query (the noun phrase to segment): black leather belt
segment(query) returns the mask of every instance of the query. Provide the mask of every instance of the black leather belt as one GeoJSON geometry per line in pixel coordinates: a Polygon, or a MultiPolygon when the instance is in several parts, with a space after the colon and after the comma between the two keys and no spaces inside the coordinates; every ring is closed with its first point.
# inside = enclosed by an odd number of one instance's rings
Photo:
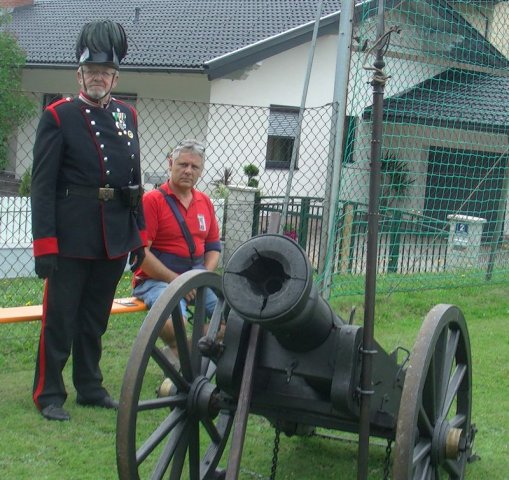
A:
{"type": "Polygon", "coordinates": [[[74,185],[68,185],[64,190],[65,196],[76,195],[90,198],[94,198],[105,201],[113,200],[117,200],[121,198],[121,192],[119,189],[104,187],[97,188],[74,185]]]}

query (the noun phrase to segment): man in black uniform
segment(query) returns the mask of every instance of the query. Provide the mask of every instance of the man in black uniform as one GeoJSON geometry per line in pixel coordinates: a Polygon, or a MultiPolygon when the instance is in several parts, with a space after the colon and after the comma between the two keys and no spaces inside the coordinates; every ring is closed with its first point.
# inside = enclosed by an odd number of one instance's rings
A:
{"type": "Polygon", "coordinates": [[[110,91],[117,85],[119,64],[127,52],[126,35],[121,25],[110,21],[97,21],[84,25],[77,41],[76,52],[79,63],[77,77],[80,88],[79,96],[60,100],[48,106],[43,113],[36,135],[32,176],[32,222],[35,269],[38,276],[46,279],[43,306],[43,317],[34,382],[33,399],[41,414],[49,420],[70,420],[70,415],[62,408],[67,396],[62,373],[72,348],[73,358],[72,373],[78,404],[116,409],[117,404],[102,385],[103,377],[99,366],[102,350],[101,337],[105,333],[116,288],[125,268],[127,257],[135,270],[143,261],[146,236],[143,212],[140,200],[141,188],[140,158],[136,113],[133,107],[113,98],[110,91]]]}

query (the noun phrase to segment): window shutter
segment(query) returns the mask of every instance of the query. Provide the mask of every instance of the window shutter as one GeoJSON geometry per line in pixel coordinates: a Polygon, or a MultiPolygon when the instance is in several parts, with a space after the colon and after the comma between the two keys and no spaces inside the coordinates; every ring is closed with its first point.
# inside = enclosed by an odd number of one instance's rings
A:
{"type": "Polygon", "coordinates": [[[271,109],[269,119],[269,124],[268,133],[270,136],[287,137],[296,137],[298,125],[298,111],[278,110],[271,109]]]}

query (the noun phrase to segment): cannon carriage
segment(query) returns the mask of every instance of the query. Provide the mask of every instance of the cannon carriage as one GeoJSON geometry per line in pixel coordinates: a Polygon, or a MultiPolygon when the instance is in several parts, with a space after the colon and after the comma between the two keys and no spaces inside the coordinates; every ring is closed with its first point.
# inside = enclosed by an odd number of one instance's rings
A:
{"type": "Polygon", "coordinates": [[[388,354],[376,341],[373,352],[372,390],[361,391],[362,326],[354,325],[338,316],[319,294],[312,278],[312,268],[304,251],[291,239],[278,235],[259,235],[242,244],[229,259],[222,277],[207,271],[188,272],[172,282],[148,314],[135,341],[127,366],[121,392],[117,429],[117,462],[120,479],[155,478],[236,479],[248,414],[262,415],[286,435],[306,435],[316,427],[356,433],[359,429],[360,394],[370,394],[369,427],[372,436],[396,441],[392,475],[395,480],[414,479],[462,478],[471,455],[475,429],[471,423],[472,379],[469,337],[464,317],[459,309],[450,305],[438,305],[429,312],[423,323],[413,350],[398,349],[388,354]],[[158,334],[170,314],[174,325],[179,354],[178,363],[159,345],[158,334]],[[192,333],[186,331],[179,305],[180,298],[194,288],[196,296],[192,333]],[[204,291],[209,287],[218,295],[218,302],[208,325],[205,316],[204,291]],[[165,389],[155,389],[163,377],[168,379],[165,389]]]}

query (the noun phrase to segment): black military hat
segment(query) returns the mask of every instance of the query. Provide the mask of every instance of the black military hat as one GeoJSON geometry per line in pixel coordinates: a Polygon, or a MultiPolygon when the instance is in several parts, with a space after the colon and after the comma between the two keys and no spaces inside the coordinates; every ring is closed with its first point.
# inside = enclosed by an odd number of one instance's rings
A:
{"type": "Polygon", "coordinates": [[[83,26],[76,42],[76,57],[80,66],[87,63],[102,64],[118,69],[120,63],[127,53],[127,38],[124,28],[118,23],[109,20],[89,22],[83,26]]]}

